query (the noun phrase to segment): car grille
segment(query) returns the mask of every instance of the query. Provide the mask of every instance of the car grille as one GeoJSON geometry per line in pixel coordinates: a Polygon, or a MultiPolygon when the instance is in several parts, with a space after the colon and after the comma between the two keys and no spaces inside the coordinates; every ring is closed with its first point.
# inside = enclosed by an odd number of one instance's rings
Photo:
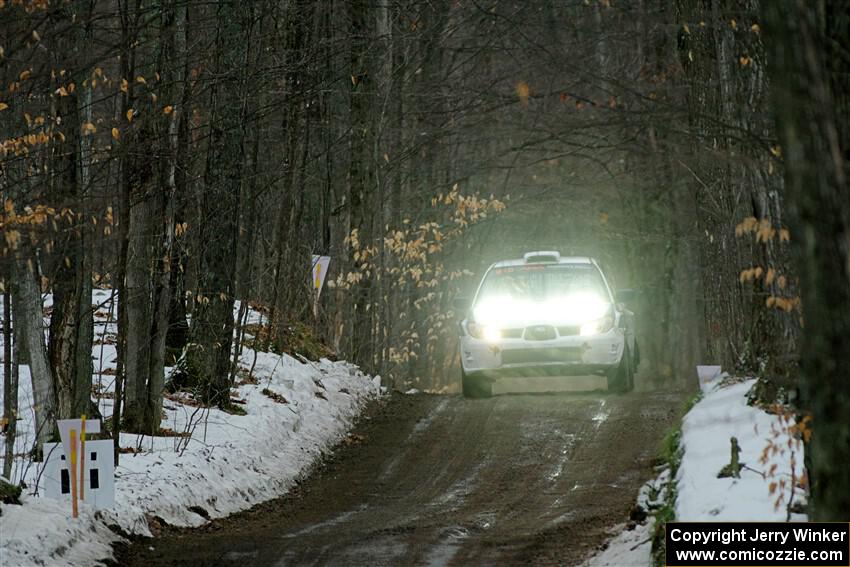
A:
{"type": "Polygon", "coordinates": [[[508,349],[502,351],[502,364],[506,365],[513,364],[562,363],[569,362],[581,362],[581,347],[551,347],[549,348],[517,349],[508,349]]]}
{"type": "Polygon", "coordinates": [[[528,341],[556,339],[556,332],[554,327],[547,325],[537,325],[535,326],[530,326],[526,328],[524,338],[528,341]]]}

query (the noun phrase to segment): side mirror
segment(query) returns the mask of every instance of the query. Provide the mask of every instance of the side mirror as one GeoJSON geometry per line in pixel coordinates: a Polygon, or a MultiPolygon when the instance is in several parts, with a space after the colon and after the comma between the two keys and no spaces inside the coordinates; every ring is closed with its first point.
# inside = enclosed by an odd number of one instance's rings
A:
{"type": "Polygon", "coordinates": [[[636,291],[633,289],[622,289],[617,291],[615,295],[615,299],[617,303],[627,303],[631,302],[635,299],[636,295],[636,291]]]}
{"type": "Polygon", "coordinates": [[[465,296],[457,296],[452,301],[452,306],[458,315],[462,315],[470,308],[471,302],[470,298],[465,296]]]}

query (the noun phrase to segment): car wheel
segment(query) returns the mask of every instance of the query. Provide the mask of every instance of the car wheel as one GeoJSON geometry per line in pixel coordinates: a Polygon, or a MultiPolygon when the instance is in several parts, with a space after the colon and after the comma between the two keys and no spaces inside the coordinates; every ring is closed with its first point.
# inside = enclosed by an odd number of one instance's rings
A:
{"type": "Polygon", "coordinates": [[[611,370],[607,377],[608,391],[617,392],[621,393],[631,391],[634,387],[634,376],[631,356],[629,352],[628,346],[625,346],[623,355],[618,366],[611,370]]]}
{"type": "Polygon", "coordinates": [[[461,369],[462,386],[463,396],[467,398],[479,398],[490,397],[492,394],[492,386],[490,382],[486,380],[481,376],[473,374],[469,375],[461,369]]]}
{"type": "Polygon", "coordinates": [[[633,367],[633,373],[636,373],[640,363],[641,359],[640,354],[640,350],[639,345],[636,338],[634,342],[633,367]]]}

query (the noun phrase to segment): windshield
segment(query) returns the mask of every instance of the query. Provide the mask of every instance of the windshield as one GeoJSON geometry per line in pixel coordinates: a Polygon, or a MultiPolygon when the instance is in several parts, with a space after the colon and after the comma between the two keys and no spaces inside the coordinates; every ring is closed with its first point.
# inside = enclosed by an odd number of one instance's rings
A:
{"type": "Polygon", "coordinates": [[[603,281],[597,269],[591,265],[561,265],[545,266],[534,265],[492,269],[482,285],[478,296],[480,300],[488,296],[507,295],[519,300],[543,301],[583,292],[594,292],[602,296],[607,295],[603,281]]]}
{"type": "Polygon", "coordinates": [[[597,268],[591,264],[556,264],[552,265],[532,265],[496,268],[489,272],[478,293],[473,312],[476,321],[504,325],[537,322],[582,322],[602,317],[610,305],[607,289],[597,268]]]}

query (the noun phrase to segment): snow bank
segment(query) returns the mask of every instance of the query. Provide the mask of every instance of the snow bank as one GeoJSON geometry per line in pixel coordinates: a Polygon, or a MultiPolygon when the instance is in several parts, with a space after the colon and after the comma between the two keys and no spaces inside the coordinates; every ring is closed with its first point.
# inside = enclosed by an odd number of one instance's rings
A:
{"type": "MultiPolygon", "coordinates": [[[[787,521],[786,507],[791,491],[792,469],[792,449],[795,462],[794,478],[798,480],[803,476],[803,446],[792,439],[779,417],[747,404],[747,394],[756,382],[753,378],[728,386],[717,386],[693,407],[683,419],[681,441],[685,451],[677,475],[676,520],[681,521],[787,521]],[[740,462],[747,465],[740,472],[741,478],[717,478],[718,473],[730,462],[730,437],[736,437],[741,448],[740,462]],[[776,452],[769,450],[767,462],[759,462],[769,442],[777,447],[776,452]],[[771,494],[771,485],[774,481],[776,486],[771,494]]],[[[802,501],[802,492],[798,487],[795,491],[795,500],[802,501]]],[[[805,516],[792,514],[792,520],[805,521],[805,516]]]]}
{"type": "MultiPolygon", "coordinates": [[[[247,370],[256,361],[253,374],[257,384],[241,384],[230,393],[248,415],[240,416],[193,406],[190,399],[165,399],[162,427],[178,432],[191,432],[191,439],[121,434],[120,447],[141,450],[135,454],[122,454],[116,473],[116,503],[113,509],[96,512],[81,504],[79,518],[71,519],[69,505],[35,495],[40,463],[28,463],[24,456],[34,440],[31,387],[27,367],[21,367],[20,416],[12,480],[27,482],[23,506],[3,505],[0,535],[0,565],[92,565],[111,556],[110,544],[120,538],[106,526],[115,525],[132,534],[151,535],[148,520],[155,515],[171,525],[198,526],[207,520],[203,517],[220,518],[282,494],[330,447],[341,439],[367,402],[380,394],[380,379],[366,376],[350,363],[324,360],[316,363],[301,363],[294,358],[244,349],[241,365],[247,370]]],[[[101,413],[108,417],[112,412],[112,370],[116,365],[114,345],[104,344],[94,346],[95,389],[107,393],[98,400],[101,413]]],[[[107,338],[114,332],[114,305],[107,305],[97,317],[96,337],[107,338]]],[[[95,291],[94,304],[102,304],[110,292],[95,291]]]]}
{"type": "Polygon", "coordinates": [[[654,521],[650,519],[643,524],[639,524],[629,531],[623,523],[611,529],[612,534],[616,534],[603,550],[586,562],[582,567],[618,567],[651,566],[651,542],[654,526],[654,521]]]}
{"type": "Polygon", "coordinates": [[[664,468],[656,478],[651,480],[642,486],[637,496],[637,505],[645,510],[649,510],[650,514],[643,523],[620,524],[611,529],[612,538],[604,545],[603,549],[584,563],[582,567],[612,567],[645,566],[651,565],[652,542],[655,525],[655,518],[650,513],[664,505],[670,474],[669,468],[664,468]]]}
{"type": "MultiPolygon", "coordinates": [[[[704,397],[683,417],[681,443],[684,454],[675,479],[676,491],[675,512],[677,521],[784,521],[788,520],[787,506],[791,493],[793,449],[793,478],[799,480],[803,473],[803,448],[788,432],[789,424],[777,416],[747,405],[747,394],[756,382],[752,379],[729,384],[717,379],[704,387],[704,397]],[[718,473],[730,462],[730,437],[736,437],[741,450],[739,455],[740,463],[746,465],[740,472],[740,478],[717,478],[718,473]],[[764,453],[768,456],[766,462],[760,462],[764,453]]],[[[604,549],[586,561],[585,567],[651,566],[651,540],[656,520],[651,514],[644,524],[615,526],[612,530],[613,536],[604,549]]],[[[665,471],[656,479],[643,486],[637,500],[638,504],[651,511],[663,504],[669,471],[665,471]]],[[[794,502],[803,503],[806,495],[799,487],[794,490],[794,502]]],[[[807,521],[806,515],[791,513],[790,521],[807,521]]]]}

